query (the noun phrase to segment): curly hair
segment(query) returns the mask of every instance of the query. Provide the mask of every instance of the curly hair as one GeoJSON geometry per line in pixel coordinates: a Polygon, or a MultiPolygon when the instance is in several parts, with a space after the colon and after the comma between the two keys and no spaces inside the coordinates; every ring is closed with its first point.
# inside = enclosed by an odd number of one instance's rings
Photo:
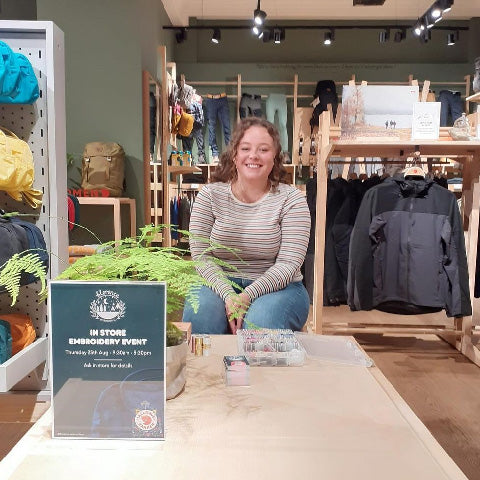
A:
{"type": "Polygon", "coordinates": [[[264,119],[256,117],[247,117],[239,122],[235,128],[226,150],[221,154],[219,164],[212,175],[212,181],[225,182],[231,182],[237,179],[237,172],[234,160],[240,143],[246,131],[251,127],[257,126],[265,128],[272,138],[275,152],[274,163],[272,170],[269,175],[269,179],[274,190],[275,190],[280,182],[286,183],[287,172],[283,164],[283,157],[279,134],[275,126],[264,119]]]}

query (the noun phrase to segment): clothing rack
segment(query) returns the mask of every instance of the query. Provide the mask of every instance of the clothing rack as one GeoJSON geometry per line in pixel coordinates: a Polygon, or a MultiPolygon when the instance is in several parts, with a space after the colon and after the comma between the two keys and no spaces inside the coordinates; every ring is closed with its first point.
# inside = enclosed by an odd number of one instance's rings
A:
{"type": "Polygon", "coordinates": [[[316,333],[340,332],[385,333],[435,333],[450,342],[460,351],[476,364],[480,366],[480,352],[471,341],[474,331],[474,325],[480,325],[480,316],[479,301],[473,298],[478,236],[480,196],[480,141],[458,141],[436,140],[395,141],[389,142],[372,140],[367,143],[340,139],[337,127],[331,127],[329,112],[323,112],[320,119],[320,128],[317,136],[319,148],[317,155],[317,185],[314,274],[313,328],[316,333]],[[386,324],[374,324],[356,323],[354,318],[358,311],[344,315],[341,321],[328,322],[326,309],[323,305],[323,288],[324,266],[327,180],[330,158],[336,156],[348,158],[357,157],[374,157],[393,158],[392,162],[406,161],[418,149],[421,157],[453,157],[463,165],[463,181],[462,204],[464,225],[469,227],[466,234],[467,258],[470,277],[469,282],[472,301],[473,313],[471,317],[455,318],[452,326],[448,325],[444,312],[442,321],[431,325],[420,324],[407,321],[402,317],[400,326],[398,321],[386,324]]]}

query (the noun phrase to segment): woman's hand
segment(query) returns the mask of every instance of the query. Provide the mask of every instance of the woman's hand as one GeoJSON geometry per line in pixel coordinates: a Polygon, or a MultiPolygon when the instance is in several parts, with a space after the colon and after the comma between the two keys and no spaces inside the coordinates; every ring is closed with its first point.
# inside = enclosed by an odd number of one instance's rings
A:
{"type": "Polygon", "coordinates": [[[243,323],[243,319],[251,303],[250,297],[246,293],[242,292],[243,293],[228,296],[225,302],[225,306],[230,328],[232,334],[236,334],[237,330],[241,328],[243,323]]]}

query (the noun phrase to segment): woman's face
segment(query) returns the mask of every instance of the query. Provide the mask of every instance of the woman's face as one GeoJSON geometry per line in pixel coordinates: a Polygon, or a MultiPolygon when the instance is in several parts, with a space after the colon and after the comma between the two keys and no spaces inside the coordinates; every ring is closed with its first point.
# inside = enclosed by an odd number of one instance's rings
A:
{"type": "Polygon", "coordinates": [[[267,181],[269,175],[274,165],[275,152],[273,139],[265,128],[261,126],[252,126],[246,130],[238,146],[234,160],[236,167],[239,180],[245,182],[260,180],[267,181]]]}

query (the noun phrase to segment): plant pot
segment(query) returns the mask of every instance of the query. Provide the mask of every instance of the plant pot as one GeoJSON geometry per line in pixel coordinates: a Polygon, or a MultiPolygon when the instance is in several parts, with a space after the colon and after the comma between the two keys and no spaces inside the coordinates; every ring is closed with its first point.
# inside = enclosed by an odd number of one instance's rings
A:
{"type": "Polygon", "coordinates": [[[187,343],[183,342],[182,344],[168,347],[166,349],[166,399],[168,400],[174,398],[181,393],[184,388],[186,381],[186,364],[188,349],[187,343]]]}

